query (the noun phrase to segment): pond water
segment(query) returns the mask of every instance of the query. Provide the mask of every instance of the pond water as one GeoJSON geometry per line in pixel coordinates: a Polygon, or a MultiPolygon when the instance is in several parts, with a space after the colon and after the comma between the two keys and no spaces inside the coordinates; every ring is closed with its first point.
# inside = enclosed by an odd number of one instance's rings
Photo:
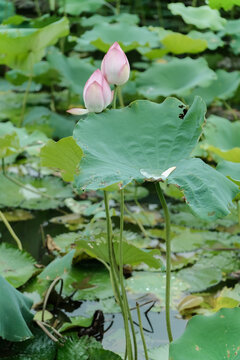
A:
{"type": "MultiPolygon", "coordinates": [[[[49,219],[62,215],[57,211],[50,210],[46,211],[38,211],[32,212],[34,218],[26,221],[11,222],[12,227],[21,240],[24,248],[27,251],[40,263],[46,264],[52,259],[43,245],[45,236],[49,234],[53,237],[63,232],[63,226],[61,225],[49,222],[49,219]]],[[[165,311],[159,312],[148,311],[151,304],[147,304],[141,307],[141,314],[144,331],[148,348],[153,348],[168,343],[168,338],[165,323],[165,311]]],[[[118,313],[114,314],[105,314],[103,327],[104,331],[102,342],[105,348],[120,353],[124,347],[124,328],[121,314],[118,313]]],[[[75,304],[75,308],[65,309],[60,307],[60,311],[69,317],[82,315],[89,317],[90,309],[98,309],[98,301],[83,301],[75,304]]],[[[178,338],[184,331],[187,321],[180,318],[177,311],[171,311],[171,317],[173,334],[174,338],[178,338]]],[[[136,310],[132,310],[132,314],[137,334],[139,356],[139,360],[145,360],[140,335],[136,310]]],[[[14,243],[7,229],[0,222],[0,227],[1,239],[14,245],[14,243]]],[[[131,308],[135,306],[134,298],[129,300],[131,308]]]]}

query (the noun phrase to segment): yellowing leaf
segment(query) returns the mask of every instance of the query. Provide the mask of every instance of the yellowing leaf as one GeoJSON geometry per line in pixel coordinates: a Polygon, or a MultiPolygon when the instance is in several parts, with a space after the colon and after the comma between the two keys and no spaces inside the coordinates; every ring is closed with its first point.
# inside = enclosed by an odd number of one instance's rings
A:
{"type": "Polygon", "coordinates": [[[41,150],[40,154],[43,166],[60,169],[62,173],[62,176],[65,181],[72,181],[77,170],[77,167],[82,157],[83,153],[80,147],[76,143],[73,137],[66,137],[56,142],[50,139],[45,146],[41,150]]]}

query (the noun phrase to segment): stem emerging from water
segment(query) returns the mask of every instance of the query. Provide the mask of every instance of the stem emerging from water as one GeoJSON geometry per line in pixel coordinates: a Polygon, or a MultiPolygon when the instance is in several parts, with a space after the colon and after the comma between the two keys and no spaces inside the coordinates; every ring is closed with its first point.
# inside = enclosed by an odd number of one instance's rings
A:
{"type": "Polygon", "coordinates": [[[114,291],[117,296],[117,301],[119,302],[122,312],[124,323],[126,343],[126,348],[127,356],[128,360],[133,360],[132,347],[129,328],[128,319],[128,315],[125,307],[125,303],[121,296],[118,283],[118,277],[116,273],[116,265],[114,261],[114,252],[112,238],[112,227],[110,214],[109,210],[109,206],[108,195],[107,191],[104,191],[104,199],[106,216],[107,226],[107,232],[108,252],[110,268],[110,274],[112,278],[114,287],[114,291]]]}
{"type": "Polygon", "coordinates": [[[0,217],[7,228],[9,232],[17,244],[17,245],[19,249],[19,250],[23,250],[23,248],[20,240],[16,234],[8,221],[2,212],[0,210],[0,217]]]}
{"type": "Polygon", "coordinates": [[[124,200],[124,189],[120,189],[120,228],[119,249],[119,276],[121,288],[122,296],[123,300],[124,310],[128,316],[130,323],[133,338],[134,350],[134,359],[137,360],[137,343],[134,326],[128,302],[126,291],[124,286],[123,265],[123,238],[124,218],[124,207],[125,209],[124,200]]]}
{"type": "Polygon", "coordinates": [[[146,360],[149,360],[148,355],[147,348],[144,335],[142,323],[141,318],[140,307],[138,302],[136,302],[136,306],[138,318],[139,326],[141,337],[141,338],[143,345],[145,357],[146,360]]]}
{"type": "Polygon", "coordinates": [[[170,223],[170,216],[166,201],[160,185],[160,183],[155,183],[156,189],[156,191],[163,209],[164,213],[165,220],[166,240],[166,294],[165,298],[166,316],[167,333],[168,333],[169,342],[172,342],[173,338],[172,335],[170,319],[170,293],[171,271],[171,256],[170,223]]]}

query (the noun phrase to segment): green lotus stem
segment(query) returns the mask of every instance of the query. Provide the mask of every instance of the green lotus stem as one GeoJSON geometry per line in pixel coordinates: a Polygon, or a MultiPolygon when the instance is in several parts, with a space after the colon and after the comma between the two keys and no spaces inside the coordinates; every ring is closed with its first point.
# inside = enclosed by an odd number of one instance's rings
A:
{"type": "Polygon", "coordinates": [[[138,318],[140,332],[141,338],[143,345],[145,357],[146,360],[149,360],[147,349],[146,343],[144,335],[142,323],[141,318],[140,307],[138,302],[136,302],[136,306],[138,318]]]}
{"type": "Polygon", "coordinates": [[[172,335],[170,319],[170,293],[171,271],[171,249],[170,228],[170,216],[166,201],[159,182],[157,182],[156,184],[155,182],[156,190],[158,196],[164,212],[166,237],[165,236],[166,244],[166,294],[165,298],[166,318],[167,331],[169,340],[171,343],[173,339],[172,335]]]}
{"type": "Polygon", "coordinates": [[[117,95],[117,87],[118,86],[114,85],[114,92],[113,103],[112,108],[115,109],[116,109],[116,105],[117,95]]]}
{"type": "Polygon", "coordinates": [[[23,122],[26,108],[27,100],[29,93],[32,82],[33,74],[33,68],[32,66],[28,80],[27,86],[25,91],[22,105],[22,109],[20,118],[19,122],[18,127],[22,127],[23,122]]]}
{"type": "Polygon", "coordinates": [[[0,217],[8,230],[12,237],[15,241],[16,242],[19,249],[20,250],[22,251],[23,249],[22,244],[20,240],[16,234],[8,221],[2,212],[1,210],[0,212],[0,217]]]}
{"type": "Polygon", "coordinates": [[[122,94],[121,86],[117,86],[117,90],[119,102],[121,108],[124,107],[124,102],[122,94]]]}
{"type": "Polygon", "coordinates": [[[238,218],[238,222],[240,226],[240,200],[238,200],[237,202],[237,206],[238,218]]]}
{"type": "Polygon", "coordinates": [[[116,270],[114,260],[114,252],[112,240],[112,226],[109,208],[109,204],[108,195],[107,191],[104,191],[104,200],[106,217],[107,225],[107,235],[108,249],[108,253],[110,268],[110,274],[111,274],[114,286],[115,292],[117,295],[117,299],[119,302],[122,312],[124,322],[126,345],[127,356],[128,360],[133,360],[132,346],[131,341],[129,328],[128,321],[128,315],[125,311],[125,309],[123,301],[120,292],[118,282],[118,277],[116,273],[116,270]]]}
{"type": "Polygon", "coordinates": [[[117,0],[116,3],[116,15],[119,15],[120,14],[121,0],[117,0]]]}
{"type": "Polygon", "coordinates": [[[128,302],[126,291],[124,286],[123,265],[123,238],[124,218],[124,189],[120,189],[120,227],[119,248],[119,273],[120,283],[123,300],[124,310],[127,312],[130,323],[132,335],[133,336],[134,354],[134,359],[137,360],[138,353],[137,350],[137,343],[134,326],[128,302]]]}
{"type": "Polygon", "coordinates": [[[63,287],[63,279],[59,276],[52,282],[45,295],[43,305],[41,321],[44,322],[45,313],[48,300],[49,297],[53,289],[54,289],[58,282],[60,282],[60,289],[59,296],[61,296],[63,287]]]}
{"type": "Polygon", "coordinates": [[[37,14],[39,17],[42,16],[41,10],[40,7],[39,0],[34,0],[35,4],[35,6],[37,14]]]}

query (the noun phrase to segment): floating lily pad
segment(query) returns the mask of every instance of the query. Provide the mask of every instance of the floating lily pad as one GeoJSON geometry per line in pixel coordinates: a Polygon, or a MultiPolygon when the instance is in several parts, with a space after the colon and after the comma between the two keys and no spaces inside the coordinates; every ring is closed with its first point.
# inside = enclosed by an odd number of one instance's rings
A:
{"type": "Polygon", "coordinates": [[[184,333],[180,338],[171,343],[170,348],[170,360],[181,360],[192,359],[199,360],[208,359],[221,360],[225,358],[230,360],[237,359],[240,349],[239,330],[240,332],[240,311],[239,307],[234,309],[222,309],[216,314],[209,316],[201,316],[203,315],[195,316],[189,320],[188,324],[184,333]]]}
{"type": "Polygon", "coordinates": [[[1,315],[0,332],[0,336],[4,339],[11,341],[22,341],[27,339],[33,336],[28,326],[28,324],[33,320],[33,315],[30,310],[32,305],[32,301],[22,294],[12,286],[0,275],[0,285],[1,289],[0,294],[0,311],[1,315]]]}
{"type": "Polygon", "coordinates": [[[122,49],[126,52],[137,48],[141,46],[151,46],[158,45],[158,39],[157,35],[149,30],[145,27],[140,27],[122,22],[122,23],[111,24],[103,22],[103,23],[97,25],[91,30],[84,33],[81,38],[89,42],[93,45],[98,49],[104,52],[107,52],[110,46],[116,41],[118,42],[122,49]]]}
{"type": "Polygon", "coordinates": [[[37,270],[35,266],[34,267],[35,261],[26,251],[21,251],[7,243],[0,243],[0,273],[10,284],[16,288],[20,287],[22,285],[28,281],[37,270]]]}
{"type": "Polygon", "coordinates": [[[92,324],[93,318],[94,317],[89,317],[89,318],[81,316],[70,317],[71,322],[67,322],[63,324],[59,330],[59,332],[64,332],[69,330],[73,330],[80,327],[88,327],[92,324]]]}
{"type": "Polygon", "coordinates": [[[191,24],[195,26],[200,29],[204,29],[209,28],[215,31],[222,30],[227,21],[226,19],[222,18],[217,10],[212,9],[208,6],[191,7],[191,6],[186,7],[183,3],[172,3],[168,5],[168,7],[173,15],[180,15],[187,24],[191,24]]]}
{"type": "Polygon", "coordinates": [[[80,161],[83,153],[80,147],[76,144],[75,140],[71,137],[66,137],[56,142],[49,140],[47,144],[41,149],[40,155],[43,166],[51,167],[59,169],[62,171],[62,176],[65,181],[72,181],[76,172],[76,168],[80,161]]]}
{"type": "MultiPolygon", "coordinates": [[[[131,293],[142,295],[151,293],[155,295],[159,301],[158,308],[161,307],[161,308],[165,306],[165,290],[166,274],[162,273],[150,272],[145,271],[143,272],[133,272],[132,277],[126,280],[127,290],[131,293]]],[[[186,282],[176,274],[172,272],[171,277],[171,307],[175,309],[180,300],[183,296],[185,291],[189,288],[189,284],[186,282]]]]}
{"type": "Polygon", "coordinates": [[[220,269],[209,264],[209,266],[202,266],[197,264],[189,268],[183,269],[178,273],[179,278],[181,278],[184,282],[189,284],[189,291],[193,292],[197,292],[205,290],[219,283],[222,279],[222,274],[220,269]]]}
{"type": "Polygon", "coordinates": [[[212,115],[208,119],[206,125],[204,129],[205,140],[203,142],[203,147],[211,153],[215,154],[219,157],[225,160],[238,163],[240,162],[240,121],[231,122],[224,118],[212,115]]]}
{"type": "Polygon", "coordinates": [[[27,176],[22,176],[10,175],[13,179],[21,182],[25,187],[21,187],[5,177],[3,174],[0,174],[0,207],[19,207],[29,209],[49,209],[58,207],[63,206],[63,199],[71,196],[72,194],[71,188],[68,186],[64,186],[63,182],[58,178],[51,177],[39,178],[34,178],[27,176]]]}
{"type": "Polygon", "coordinates": [[[224,70],[216,70],[217,79],[212,81],[212,82],[208,87],[204,88],[198,88],[194,89],[190,97],[191,100],[197,95],[201,96],[207,104],[211,104],[212,101],[217,99],[226,100],[233,97],[239,86],[240,82],[240,74],[238,71],[228,72],[224,70]]]}
{"type": "Polygon", "coordinates": [[[189,157],[201,133],[201,126],[204,120],[205,106],[200,98],[196,98],[185,117],[181,110],[186,106],[176,99],[168,98],[161,104],[152,103],[147,101],[137,101],[124,109],[107,111],[102,114],[90,114],[85,120],[81,120],[77,125],[74,132],[74,138],[83,150],[85,155],[80,164],[80,174],[75,179],[75,187],[83,189],[100,189],[119,182],[124,186],[133,181],[155,181],[162,178],[164,171],[173,167],[177,167],[168,177],[168,183],[179,185],[193,211],[200,217],[211,220],[228,214],[233,199],[238,192],[238,187],[199,159],[190,159],[189,157]]]}
{"type": "Polygon", "coordinates": [[[190,93],[191,90],[197,86],[204,87],[208,86],[216,78],[216,74],[209,68],[206,61],[202,58],[194,59],[188,58],[180,59],[176,58],[166,63],[155,63],[148,68],[145,72],[139,74],[137,77],[138,92],[145,97],[152,100],[156,99],[160,96],[166,96],[173,95],[184,96],[190,93]]]}
{"type": "Polygon", "coordinates": [[[94,265],[94,262],[89,268],[89,264],[85,264],[81,263],[80,265],[76,265],[71,267],[70,271],[66,271],[62,278],[64,279],[63,294],[64,296],[68,296],[73,295],[73,300],[93,300],[106,299],[114,296],[110,279],[108,271],[102,266],[98,263],[94,265]]]}

